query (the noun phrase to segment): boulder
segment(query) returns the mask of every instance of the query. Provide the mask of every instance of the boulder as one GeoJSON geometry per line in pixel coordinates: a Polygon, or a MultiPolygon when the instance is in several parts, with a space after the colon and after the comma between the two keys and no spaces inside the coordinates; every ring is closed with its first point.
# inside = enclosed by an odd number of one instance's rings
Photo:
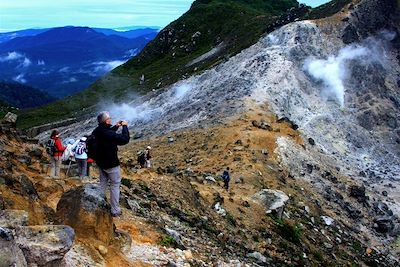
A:
{"type": "Polygon", "coordinates": [[[15,125],[18,117],[16,114],[9,112],[8,112],[3,119],[3,123],[15,125]]]}
{"type": "Polygon", "coordinates": [[[214,207],[214,208],[218,214],[222,216],[226,216],[226,210],[222,207],[220,203],[219,202],[215,204],[214,207]]]}
{"type": "Polygon", "coordinates": [[[0,211],[0,227],[9,228],[13,229],[20,226],[24,226],[28,225],[28,218],[29,216],[27,212],[22,210],[4,210],[0,211]]]}
{"type": "Polygon", "coordinates": [[[287,117],[284,117],[280,118],[276,121],[279,123],[288,123],[290,127],[294,130],[296,130],[300,127],[299,126],[288,118],[287,117]]]}
{"type": "Polygon", "coordinates": [[[367,203],[369,198],[368,197],[365,193],[366,193],[366,188],[363,186],[358,186],[354,185],[350,187],[350,196],[356,198],[359,203],[367,203]]]}
{"type": "Polygon", "coordinates": [[[260,129],[271,131],[274,129],[268,124],[264,121],[262,120],[259,122],[255,120],[253,120],[252,123],[253,126],[260,129]]]}
{"type": "Polygon", "coordinates": [[[211,184],[216,183],[216,181],[214,177],[210,176],[206,176],[205,178],[205,182],[206,181],[209,183],[213,183],[211,184]]]}
{"type": "Polygon", "coordinates": [[[260,253],[258,252],[252,252],[254,253],[249,253],[247,256],[247,257],[252,258],[253,258],[259,262],[260,263],[267,263],[267,258],[260,253]]]}
{"type": "Polygon", "coordinates": [[[10,230],[3,228],[0,227],[0,266],[14,266],[23,267],[27,266],[27,263],[23,253],[16,243],[10,230]]]}
{"type": "Polygon", "coordinates": [[[107,202],[104,194],[98,184],[87,184],[71,190],[63,194],[57,206],[56,216],[59,223],[68,225],[75,229],[76,236],[84,238],[94,238],[108,245],[114,236],[113,223],[110,211],[110,206],[107,202]]]}
{"type": "Polygon", "coordinates": [[[329,226],[333,224],[334,223],[334,219],[328,216],[321,216],[321,219],[324,221],[325,225],[329,226]]]}
{"type": "Polygon", "coordinates": [[[391,216],[379,216],[374,219],[374,226],[373,226],[376,231],[382,233],[391,233],[395,226],[394,218],[391,216]]]}
{"type": "Polygon", "coordinates": [[[48,265],[56,266],[60,263],[66,253],[70,250],[73,245],[75,235],[74,231],[71,227],[63,225],[42,225],[38,226],[27,226],[17,227],[15,230],[16,235],[15,240],[19,247],[22,251],[29,266],[50,266],[48,265]]]}
{"type": "Polygon", "coordinates": [[[272,213],[273,214],[279,218],[281,218],[284,210],[285,205],[289,198],[285,193],[279,190],[263,189],[263,190],[254,195],[252,198],[254,201],[259,203],[263,205],[266,209],[268,214],[272,213]]]}

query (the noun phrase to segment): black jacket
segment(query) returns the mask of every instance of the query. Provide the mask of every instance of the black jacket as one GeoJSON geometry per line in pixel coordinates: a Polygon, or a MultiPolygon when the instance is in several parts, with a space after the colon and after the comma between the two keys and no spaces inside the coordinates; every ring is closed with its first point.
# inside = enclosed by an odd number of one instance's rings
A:
{"type": "Polygon", "coordinates": [[[119,127],[104,124],[100,124],[92,133],[95,137],[97,146],[97,154],[96,162],[99,167],[103,169],[107,169],[119,166],[120,164],[117,154],[118,148],[117,146],[125,145],[129,143],[130,137],[129,132],[127,126],[123,126],[121,134],[116,133],[119,127]]]}

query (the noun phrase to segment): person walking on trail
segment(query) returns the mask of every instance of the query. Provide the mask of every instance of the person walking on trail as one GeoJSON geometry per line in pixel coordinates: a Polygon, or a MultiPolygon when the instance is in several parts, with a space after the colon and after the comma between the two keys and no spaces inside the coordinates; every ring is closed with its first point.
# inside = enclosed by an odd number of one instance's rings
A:
{"type": "Polygon", "coordinates": [[[138,157],[137,156],[137,161],[140,166],[140,168],[145,168],[146,162],[146,158],[145,151],[142,150],[137,153],[138,157]]]}
{"type": "Polygon", "coordinates": [[[54,177],[58,177],[60,176],[61,162],[61,158],[65,149],[65,148],[62,144],[59,131],[55,130],[53,130],[51,134],[50,138],[52,142],[52,146],[51,167],[51,172],[50,176],[54,177]]]}
{"type": "Polygon", "coordinates": [[[222,177],[222,178],[224,182],[224,187],[227,191],[229,189],[229,185],[230,177],[229,170],[230,170],[228,166],[223,172],[222,177]]]}
{"type": "Polygon", "coordinates": [[[145,164],[146,168],[150,168],[151,166],[151,158],[152,158],[150,153],[151,147],[149,146],[147,146],[144,153],[145,155],[145,164]]]}
{"type": "Polygon", "coordinates": [[[84,136],[76,141],[72,146],[72,151],[74,152],[74,156],[78,166],[78,169],[79,177],[82,178],[87,176],[87,159],[88,159],[86,142],[87,138],[88,137],[84,136]]]}
{"type": "Polygon", "coordinates": [[[111,187],[110,192],[111,216],[115,217],[120,216],[122,212],[119,206],[119,200],[121,179],[120,170],[120,164],[117,153],[118,149],[118,146],[129,144],[130,137],[126,121],[119,121],[116,125],[112,126],[112,120],[109,113],[103,110],[97,117],[98,123],[98,127],[94,130],[92,134],[95,138],[97,147],[95,160],[99,168],[100,178],[100,186],[105,194],[107,184],[110,180],[111,187]],[[122,133],[117,133],[118,128],[122,126],[122,133]]]}

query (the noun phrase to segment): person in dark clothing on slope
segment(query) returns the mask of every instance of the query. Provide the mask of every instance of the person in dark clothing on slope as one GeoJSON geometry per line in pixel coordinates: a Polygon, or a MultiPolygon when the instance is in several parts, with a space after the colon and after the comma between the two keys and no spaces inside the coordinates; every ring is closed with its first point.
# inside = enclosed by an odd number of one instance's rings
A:
{"type": "Polygon", "coordinates": [[[230,170],[228,166],[224,171],[222,175],[222,178],[224,182],[224,187],[227,191],[229,189],[229,185],[230,177],[229,170],[230,170]]]}
{"type": "Polygon", "coordinates": [[[108,181],[111,183],[110,196],[111,212],[112,216],[116,217],[121,215],[121,210],[119,206],[119,200],[121,179],[120,170],[120,164],[117,153],[118,149],[118,146],[129,144],[130,137],[126,121],[119,121],[116,125],[112,126],[112,120],[108,112],[104,111],[99,114],[97,118],[99,125],[92,133],[95,137],[97,146],[96,163],[99,167],[100,179],[100,185],[104,193],[105,193],[108,181]],[[117,133],[118,128],[122,126],[122,133],[117,133]]]}

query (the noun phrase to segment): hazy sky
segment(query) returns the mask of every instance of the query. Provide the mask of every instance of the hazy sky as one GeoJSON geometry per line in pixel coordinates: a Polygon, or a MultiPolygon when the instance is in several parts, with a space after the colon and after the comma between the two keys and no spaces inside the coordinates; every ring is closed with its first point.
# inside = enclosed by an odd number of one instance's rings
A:
{"type": "MultiPolygon", "coordinates": [[[[68,25],[113,28],[128,26],[157,26],[164,27],[172,21],[178,18],[189,9],[193,0],[0,0],[0,32],[10,31],[31,28],[43,28],[68,25]]],[[[319,5],[329,1],[325,0],[301,0],[300,2],[313,6],[319,5]]]]}

